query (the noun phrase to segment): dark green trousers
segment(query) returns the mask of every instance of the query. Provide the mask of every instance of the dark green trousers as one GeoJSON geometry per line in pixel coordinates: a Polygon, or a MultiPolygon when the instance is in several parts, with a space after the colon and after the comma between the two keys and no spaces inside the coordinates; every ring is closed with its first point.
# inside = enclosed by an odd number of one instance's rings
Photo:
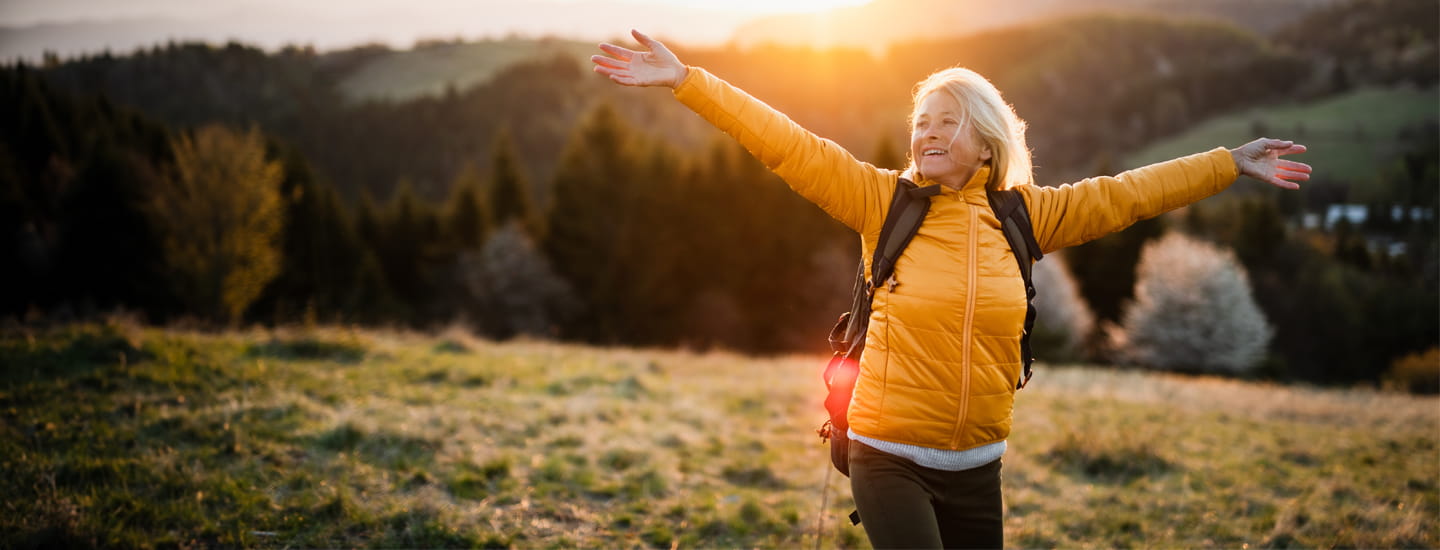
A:
{"type": "Polygon", "coordinates": [[[977,468],[955,472],[926,468],[907,459],[877,450],[852,439],[849,444],[849,463],[853,496],[864,528],[873,546],[878,549],[903,548],[1003,548],[1003,508],[1001,492],[1001,461],[997,460],[977,468]]]}

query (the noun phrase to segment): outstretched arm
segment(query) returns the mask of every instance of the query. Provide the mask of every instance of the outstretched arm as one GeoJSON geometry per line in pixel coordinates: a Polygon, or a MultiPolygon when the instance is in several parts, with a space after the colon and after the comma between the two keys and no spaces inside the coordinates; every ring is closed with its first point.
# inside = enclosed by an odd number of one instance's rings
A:
{"type": "Polygon", "coordinates": [[[730,135],[798,193],[820,207],[833,217],[864,235],[878,232],[898,173],[860,162],[836,143],[816,136],[766,104],[698,67],[687,67],[661,43],[637,31],[631,32],[644,50],[637,51],[610,44],[600,44],[607,56],[592,56],[595,71],[624,86],[669,86],[678,100],[720,130],[730,135]]]}
{"type": "Polygon", "coordinates": [[[1305,146],[1288,141],[1261,138],[1234,149],[1221,148],[1132,170],[1113,176],[1101,176],[1058,187],[1022,186],[1028,202],[1037,240],[1045,252],[1080,244],[1125,228],[1134,223],[1198,201],[1224,190],[1243,174],[1285,189],[1299,189],[1298,181],[1309,180],[1311,169],[1310,165],[1278,158],[1283,155],[1305,152],[1305,146]]]}
{"type": "Polygon", "coordinates": [[[663,44],[637,30],[632,30],[632,36],[649,51],[636,51],[608,43],[602,43],[598,46],[611,57],[596,55],[591,58],[596,72],[606,75],[613,81],[619,84],[629,86],[666,86],[675,88],[683,81],[688,72],[687,67],[663,44]]]}

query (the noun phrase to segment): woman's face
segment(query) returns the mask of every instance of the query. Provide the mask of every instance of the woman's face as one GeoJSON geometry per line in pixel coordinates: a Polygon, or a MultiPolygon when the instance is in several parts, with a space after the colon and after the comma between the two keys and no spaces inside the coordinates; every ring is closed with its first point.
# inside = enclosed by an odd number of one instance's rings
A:
{"type": "Polygon", "coordinates": [[[947,93],[936,92],[926,95],[918,105],[913,120],[911,140],[911,154],[921,174],[926,178],[954,188],[960,188],[976,173],[981,165],[992,156],[990,150],[981,146],[972,128],[962,121],[960,104],[947,93]]]}

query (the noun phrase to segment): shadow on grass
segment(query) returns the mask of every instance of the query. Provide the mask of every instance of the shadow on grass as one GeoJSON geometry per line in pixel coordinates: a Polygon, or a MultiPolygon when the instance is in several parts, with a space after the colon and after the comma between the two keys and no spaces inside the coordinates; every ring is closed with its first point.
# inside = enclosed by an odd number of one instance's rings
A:
{"type": "Polygon", "coordinates": [[[785,489],[790,485],[777,476],[769,466],[765,465],[750,466],[733,464],[724,468],[721,475],[725,480],[736,485],[750,487],[770,489],[785,489]]]}
{"type": "Polygon", "coordinates": [[[452,496],[458,499],[480,500],[490,496],[512,490],[518,486],[518,480],[512,476],[512,461],[507,458],[497,458],[482,464],[467,462],[460,464],[445,483],[452,496]]]}
{"type": "Polygon", "coordinates": [[[281,360],[319,360],[330,361],[346,364],[357,364],[367,356],[368,348],[364,343],[352,338],[341,337],[337,338],[318,335],[303,335],[289,337],[273,338],[267,342],[253,345],[247,351],[246,356],[252,358],[265,358],[281,360]]]}
{"type": "Polygon", "coordinates": [[[1165,474],[1174,470],[1176,466],[1161,456],[1150,446],[1142,442],[1109,443],[1101,441],[1089,441],[1080,439],[1073,434],[1068,435],[1043,455],[1042,459],[1050,464],[1056,471],[1083,477],[1089,480],[1102,483],[1125,484],[1141,478],[1165,474]]]}
{"type": "Polygon", "coordinates": [[[394,470],[405,470],[432,464],[440,443],[434,440],[381,431],[369,432],[348,422],[313,437],[307,446],[333,452],[349,452],[367,462],[394,470]]]}
{"type": "Polygon", "coordinates": [[[106,322],[65,325],[41,330],[34,333],[16,330],[3,332],[0,337],[0,376],[9,379],[38,377],[51,378],[79,375],[100,368],[120,364],[131,365],[150,358],[150,354],[143,350],[139,332],[121,323],[106,322]]]}
{"type": "Polygon", "coordinates": [[[475,533],[466,533],[447,524],[435,510],[423,509],[408,510],[394,514],[384,520],[385,532],[382,538],[372,541],[373,546],[385,548],[403,547],[408,548],[509,548],[515,543],[515,537],[491,534],[482,537],[475,533]]]}

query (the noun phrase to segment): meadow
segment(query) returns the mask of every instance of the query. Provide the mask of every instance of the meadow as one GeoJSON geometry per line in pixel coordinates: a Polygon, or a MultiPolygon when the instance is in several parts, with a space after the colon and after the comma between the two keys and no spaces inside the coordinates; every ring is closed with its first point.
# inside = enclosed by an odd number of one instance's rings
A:
{"type": "MultiPolygon", "coordinates": [[[[483,342],[456,328],[437,334],[313,327],[216,333],[147,327],[119,322],[5,328],[0,339],[0,491],[0,547],[100,545],[107,547],[320,547],[717,548],[868,548],[863,532],[843,519],[853,507],[846,478],[833,474],[815,430],[822,419],[821,357],[754,358],[726,353],[594,348],[537,341],[483,342]]],[[[1010,451],[1004,459],[1007,544],[1018,547],[1340,547],[1407,548],[1440,546],[1440,400],[1364,389],[1327,389],[1089,367],[1041,365],[1032,384],[1019,394],[1010,451]]]]}

